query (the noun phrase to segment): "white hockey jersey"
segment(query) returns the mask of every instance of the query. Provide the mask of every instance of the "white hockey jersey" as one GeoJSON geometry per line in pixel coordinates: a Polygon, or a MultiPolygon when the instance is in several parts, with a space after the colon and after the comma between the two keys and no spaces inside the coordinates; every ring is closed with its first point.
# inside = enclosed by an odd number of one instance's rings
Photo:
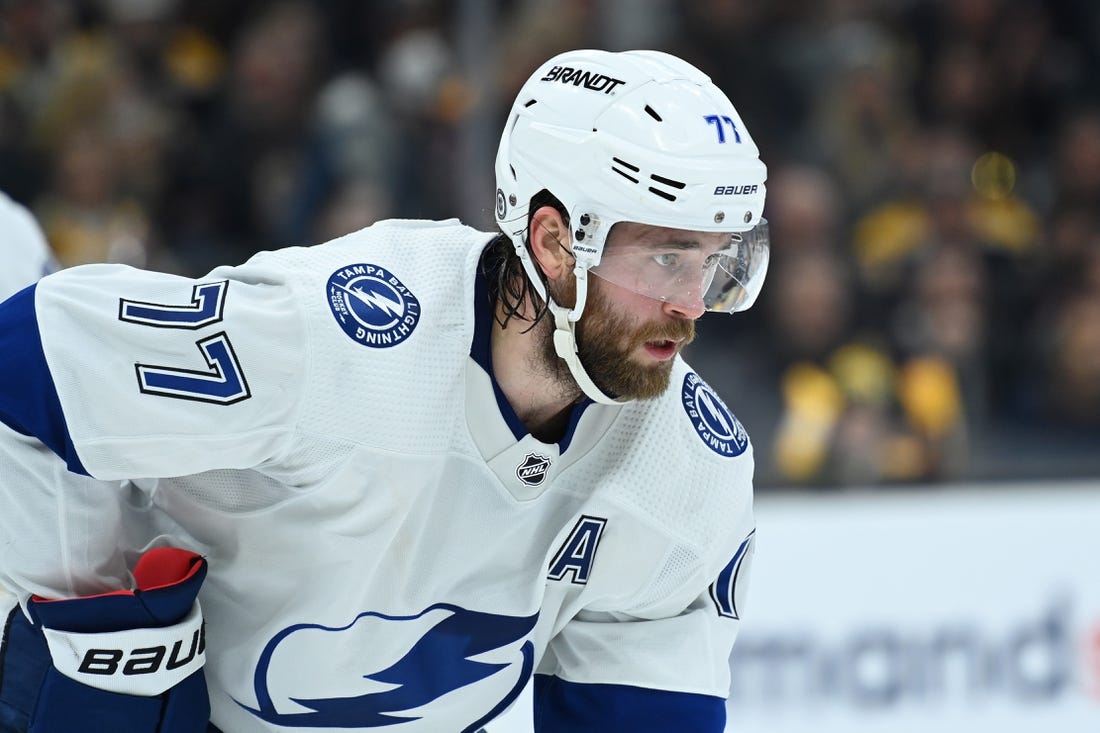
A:
{"type": "Polygon", "coordinates": [[[199,599],[207,622],[207,673],[214,723],[225,732],[368,730],[400,723],[401,732],[476,730],[511,704],[535,672],[575,683],[600,683],[724,698],[752,548],[751,447],[742,427],[706,383],[678,358],[665,395],[620,406],[580,404],[561,444],[544,444],[526,433],[492,378],[489,354],[490,304],[478,260],[491,235],[450,222],[387,221],[322,245],[268,252],[195,281],[113,265],[92,265],[59,272],[38,283],[32,307],[41,343],[27,346],[21,365],[2,370],[10,393],[0,396],[0,416],[15,429],[0,431],[0,500],[21,510],[0,525],[0,545],[31,525],[57,524],[22,552],[0,558],[0,577],[23,592],[64,594],[118,574],[119,558],[155,545],[177,545],[205,555],[210,570],[199,599]],[[73,497],[41,449],[18,433],[35,433],[77,471],[73,497]]]}
{"type": "Polygon", "coordinates": [[[53,258],[45,237],[36,221],[27,209],[0,192],[0,302],[17,291],[27,286],[54,269],[53,258]]]}

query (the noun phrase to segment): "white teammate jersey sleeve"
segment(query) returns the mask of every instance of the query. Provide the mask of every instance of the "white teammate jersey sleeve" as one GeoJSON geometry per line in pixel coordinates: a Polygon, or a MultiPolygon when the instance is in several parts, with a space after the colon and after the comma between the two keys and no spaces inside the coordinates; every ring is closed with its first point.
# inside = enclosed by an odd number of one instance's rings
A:
{"type": "Polygon", "coordinates": [[[31,284],[54,268],[52,256],[45,237],[36,221],[27,209],[0,192],[0,301],[4,300],[19,290],[31,284]]]}

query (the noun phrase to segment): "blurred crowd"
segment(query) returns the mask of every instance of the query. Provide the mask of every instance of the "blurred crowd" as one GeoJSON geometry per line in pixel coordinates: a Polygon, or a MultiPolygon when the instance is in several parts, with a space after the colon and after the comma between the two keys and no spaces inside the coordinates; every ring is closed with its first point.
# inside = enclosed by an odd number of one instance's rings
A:
{"type": "Polygon", "coordinates": [[[719,390],[753,436],[761,486],[880,484],[1100,473],[1100,3],[1070,0],[563,0],[313,0],[0,0],[0,189],[33,209],[62,265],[108,261],[195,275],[263,249],[320,242],[387,217],[462,218],[472,225],[492,229],[492,158],[507,107],[529,73],[551,54],[574,47],[657,48],[678,54],[708,72],[733,99],[769,166],[767,207],[773,245],[771,272],[760,303],[744,316],[703,318],[688,360],[719,390]]]}

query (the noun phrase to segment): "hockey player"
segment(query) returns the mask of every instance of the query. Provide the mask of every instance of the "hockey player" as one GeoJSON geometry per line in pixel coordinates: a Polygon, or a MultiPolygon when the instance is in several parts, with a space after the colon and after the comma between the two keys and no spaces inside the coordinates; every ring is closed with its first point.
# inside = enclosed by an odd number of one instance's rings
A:
{"type": "Polygon", "coordinates": [[[724,403],[679,356],[703,311],[736,312],[752,305],[765,275],[769,250],[763,218],[765,166],[733,104],[699,70],[658,52],[575,51],[548,60],[523,86],[507,120],[497,155],[496,235],[445,222],[387,221],[316,247],[271,251],[194,281],[112,265],[81,266],[48,277],[0,308],[0,547],[0,580],[20,595],[8,619],[0,687],[0,719],[32,731],[206,731],[233,733],[304,730],[475,731],[509,707],[533,676],[535,731],[720,731],[754,534],[751,506],[752,450],[746,433],[724,403]]]}
{"type": "Polygon", "coordinates": [[[56,265],[42,230],[28,210],[0,191],[0,302],[54,269],[56,265]]]}

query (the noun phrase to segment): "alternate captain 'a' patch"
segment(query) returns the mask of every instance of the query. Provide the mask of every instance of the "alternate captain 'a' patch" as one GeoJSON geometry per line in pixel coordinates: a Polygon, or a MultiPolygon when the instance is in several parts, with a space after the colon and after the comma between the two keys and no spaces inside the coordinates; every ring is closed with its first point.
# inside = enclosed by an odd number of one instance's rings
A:
{"type": "Polygon", "coordinates": [[[420,301],[402,282],[389,271],[376,265],[361,263],[346,266],[333,273],[327,283],[328,304],[337,322],[348,336],[366,346],[374,348],[388,348],[407,340],[418,324],[421,313],[420,301]]]}
{"type": "Polygon", "coordinates": [[[726,457],[734,457],[743,454],[749,445],[748,433],[710,386],[705,383],[696,373],[690,372],[685,376],[682,388],[682,401],[686,412],[698,435],[712,451],[726,457]]]}

